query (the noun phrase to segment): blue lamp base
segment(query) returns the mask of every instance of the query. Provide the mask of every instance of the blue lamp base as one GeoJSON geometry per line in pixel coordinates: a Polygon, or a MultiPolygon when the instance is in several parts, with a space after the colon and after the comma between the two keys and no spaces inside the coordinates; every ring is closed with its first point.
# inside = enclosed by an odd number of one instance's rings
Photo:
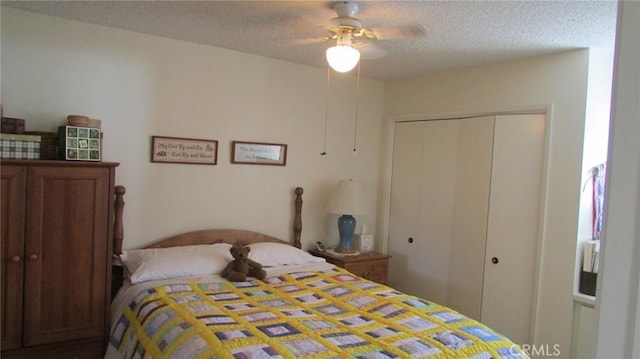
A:
{"type": "Polygon", "coordinates": [[[339,253],[355,253],[356,251],[353,247],[353,235],[355,230],[356,224],[356,219],[351,215],[345,214],[340,216],[338,220],[338,227],[340,239],[339,245],[336,247],[335,251],[339,253]]]}

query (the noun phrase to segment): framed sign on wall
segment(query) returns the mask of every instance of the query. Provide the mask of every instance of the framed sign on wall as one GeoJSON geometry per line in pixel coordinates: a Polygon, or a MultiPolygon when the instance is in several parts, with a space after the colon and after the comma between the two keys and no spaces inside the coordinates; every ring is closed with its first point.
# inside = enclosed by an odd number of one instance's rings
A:
{"type": "Polygon", "coordinates": [[[232,155],[231,162],[235,164],[245,164],[268,165],[286,166],[287,150],[287,145],[285,144],[268,143],[254,142],[232,141],[232,155]]]}
{"type": "Polygon", "coordinates": [[[182,138],[172,137],[152,136],[151,162],[172,163],[194,164],[217,165],[217,160],[218,140],[213,140],[182,138]]]}

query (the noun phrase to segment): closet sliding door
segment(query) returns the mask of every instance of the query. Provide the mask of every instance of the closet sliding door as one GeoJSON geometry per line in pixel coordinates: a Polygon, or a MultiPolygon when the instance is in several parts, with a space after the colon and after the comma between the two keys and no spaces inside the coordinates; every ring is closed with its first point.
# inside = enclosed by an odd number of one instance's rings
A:
{"type": "Polygon", "coordinates": [[[539,219],[542,189],[545,122],[545,115],[505,115],[497,116],[493,144],[494,148],[492,165],[490,207],[488,222],[481,321],[506,334],[519,343],[529,343],[535,292],[535,286],[538,257],[539,219]]]}
{"type": "Polygon", "coordinates": [[[452,303],[467,315],[480,320],[481,293],[484,251],[484,241],[486,233],[493,125],[493,115],[488,117],[452,120],[440,120],[397,123],[395,127],[393,166],[392,172],[388,251],[393,255],[390,264],[390,284],[399,289],[447,305],[452,303]],[[452,251],[461,255],[451,256],[452,251]]]}
{"type": "Polygon", "coordinates": [[[471,118],[396,123],[394,143],[388,240],[388,251],[391,255],[389,283],[400,290],[449,306],[468,316],[482,321],[520,343],[529,343],[536,268],[545,120],[545,115],[500,115],[471,118]]]}
{"type": "Polygon", "coordinates": [[[488,219],[493,147],[493,133],[496,119],[492,116],[460,120],[461,124],[458,139],[456,168],[455,175],[455,194],[452,213],[451,230],[447,287],[447,305],[477,320],[481,319],[483,284],[483,274],[485,263],[486,236],[488,219]]]}

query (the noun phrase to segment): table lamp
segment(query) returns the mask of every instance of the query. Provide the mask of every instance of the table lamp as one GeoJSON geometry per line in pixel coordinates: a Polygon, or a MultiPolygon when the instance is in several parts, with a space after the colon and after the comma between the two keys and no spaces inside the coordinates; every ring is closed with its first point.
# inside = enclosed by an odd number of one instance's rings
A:
{"type": "Polygon", "coordinates": [[[338,228],[340,239],[339,245],[334,250],[339,253],[353,253],[357,252],[353,247],[353,236],[356,225],[356,221],[353,215],[361,214],[365,214],[367,209],[362,182],[349,179],[350,180],[339,180],[327,204],[326,210],[331,213],[340,214],[338,221],[338,228]]]}

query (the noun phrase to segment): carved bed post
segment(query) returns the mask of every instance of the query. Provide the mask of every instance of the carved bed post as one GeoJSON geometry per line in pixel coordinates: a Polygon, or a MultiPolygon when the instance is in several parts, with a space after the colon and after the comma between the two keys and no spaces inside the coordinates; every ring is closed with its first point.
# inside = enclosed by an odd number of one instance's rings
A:
{"type": "Polygon", "coordinates": [[[115,215],[114,221],[113,244],[113,250],[114,254],[121,254],[122,250],[122,245],[124,236],[123,233],[123,212],[125,201],[124,203],[123,197],[126,191],[124,186],[119,185],[115,187],[115,209],[114,207],[115,215]]]}
{"type": "Polygon", "coordinates": [[[296,187],[295,192],[296,195],[295,200],[295,209],[294,228],[293,226],[294,232],[294,244],[297,248],[301,248],[301,236],[302,226],[301,213],[303,201],[302,199],[303,189],[302,187],[296,187]]]}

